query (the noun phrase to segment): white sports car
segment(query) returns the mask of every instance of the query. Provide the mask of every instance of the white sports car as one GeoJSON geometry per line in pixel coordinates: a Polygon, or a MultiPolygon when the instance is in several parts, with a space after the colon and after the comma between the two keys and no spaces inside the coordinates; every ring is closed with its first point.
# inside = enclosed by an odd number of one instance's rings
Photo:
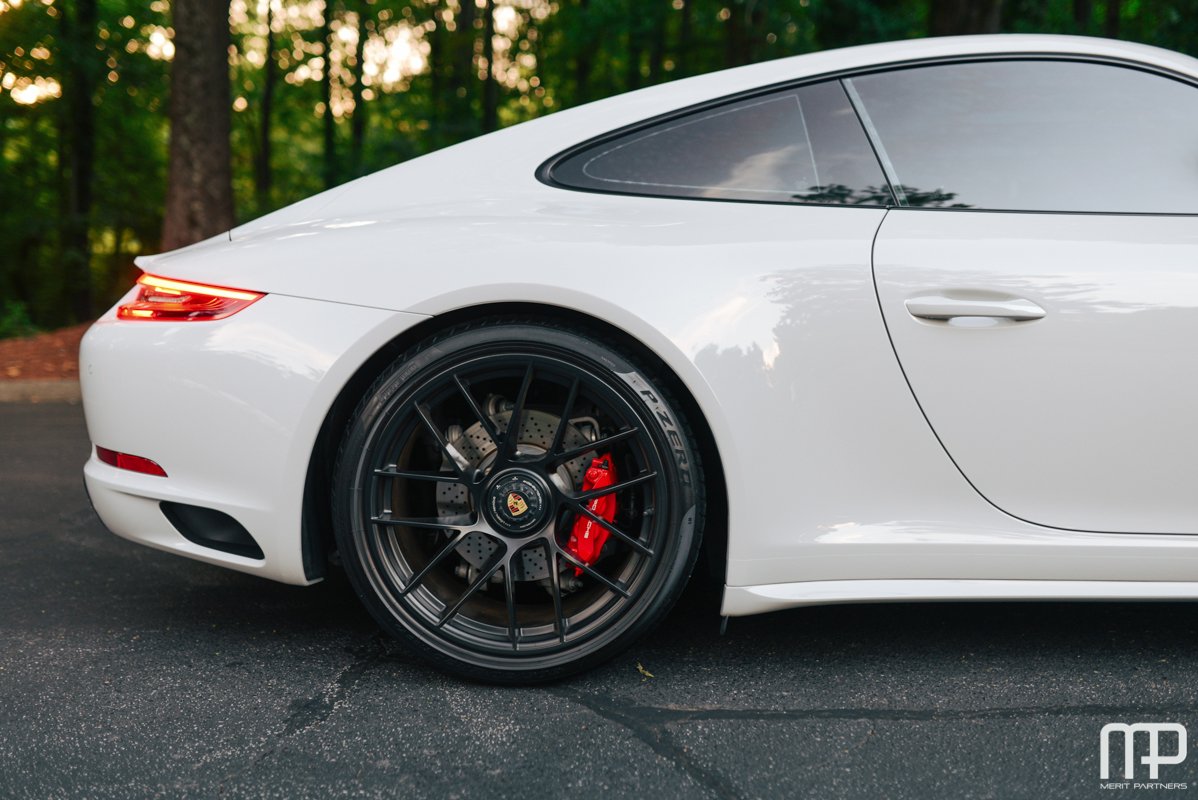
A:
{"type": "Polygon", "coordinates": [[[97,513],[117,535],[231,569],[299,585],[321,580],[334,550],[378,623],[426,658],[458,674],[498,682],[546,681],[608,659],[660,620],[681,593],[703,544],[724,569],[723,615],[737,616],[818,603],[901,600],[1198,598],[1198,60],[1150,47],[1081,37],[996,36],[914,41],[803,55],[646,89],[510,128],[349,183],[196,245],[138,261],[146,275],[85,337],[81,361],[86,418],[95,449],[84,474],[97,513]]]}

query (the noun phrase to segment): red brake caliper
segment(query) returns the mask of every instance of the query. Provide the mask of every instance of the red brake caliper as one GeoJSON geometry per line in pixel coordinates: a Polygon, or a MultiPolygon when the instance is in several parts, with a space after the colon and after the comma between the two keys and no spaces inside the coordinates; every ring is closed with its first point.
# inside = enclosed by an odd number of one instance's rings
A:
{"type": "MultiPolygon", "coordinates": [[[[608,529],[589,517],[580,514],[576,517],[566,549],[574,557],[589,566],[596,562],[609,535],[608,529]]],[[[616,481],[616,471],[610,455],[606,454],[592,460],[585,474],[582,491],[587,492],[612,486],[616,481]]],[[[590,500],[586,507],[595,515],[608,522],[613,522],[617,507],[616,494],[605,494],[590,500]]],[[[581,575],[582,570],[575,566],[575,576],[581,575]]]]}

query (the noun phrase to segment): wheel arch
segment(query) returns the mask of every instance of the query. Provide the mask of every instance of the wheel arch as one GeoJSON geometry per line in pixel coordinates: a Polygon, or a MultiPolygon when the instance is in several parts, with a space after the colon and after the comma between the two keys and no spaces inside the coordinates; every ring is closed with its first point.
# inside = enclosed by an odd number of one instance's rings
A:
{"type": "Polygon", "coordinates": [[[680,404],[693,429],[704,468],[707,491],[707,499],[702,558],[710,575],[723,585],[726,565],[728,528],[728,491],[721,455],[705,411],[687,385],[657,352],[638,338],[605,320],[575,309],[539,303],[492,303],[460,307],[428,318],[397,335],[364,361],[340,390],[321,424],[309,461],[302,498],[301,544],[305,577],[314,581],[326,575],[328,560],[334,549],[332,534],[332,510],[329,489],[338,447],[353,413],[364,394],[387,365],[417,343],[445,329],[485,317],[538,318],[567,324],[594,331],[630,354],[653,373],[680,404]]]}

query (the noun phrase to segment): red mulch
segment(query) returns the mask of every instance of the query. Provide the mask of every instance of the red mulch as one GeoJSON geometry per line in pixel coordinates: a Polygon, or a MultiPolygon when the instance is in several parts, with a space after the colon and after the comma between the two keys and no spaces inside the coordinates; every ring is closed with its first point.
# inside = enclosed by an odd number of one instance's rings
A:
{"type": "Polygon", "coordinates": [[[85,323],[79,325],[29,337],[0,340],[0,380],[55,379],[68,379],[73,380],[78,378],[78,358],[79,342],[91,323],[85,323]]]}

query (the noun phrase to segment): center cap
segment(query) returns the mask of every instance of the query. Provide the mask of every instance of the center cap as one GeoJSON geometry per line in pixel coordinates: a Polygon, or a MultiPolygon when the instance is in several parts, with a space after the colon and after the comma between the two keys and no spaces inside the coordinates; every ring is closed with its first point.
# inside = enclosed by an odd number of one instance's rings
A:
{"type": "Polygon", "coordinates": [[[502,474],[487,491],[487,511],[491,521],[500,533],[511,535],[523,535],[536,529],[544,522],[547,506],[547,495],[543,482],[530,473],[520,471],[502,474]]]}

